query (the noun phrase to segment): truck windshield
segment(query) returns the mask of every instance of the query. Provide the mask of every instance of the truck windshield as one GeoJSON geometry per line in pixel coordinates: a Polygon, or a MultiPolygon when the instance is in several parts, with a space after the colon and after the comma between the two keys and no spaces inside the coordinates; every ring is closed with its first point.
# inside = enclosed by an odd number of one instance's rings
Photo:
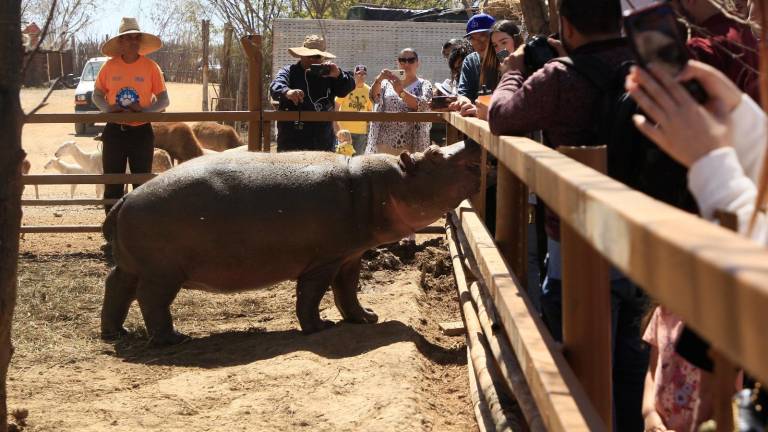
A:
{"type": "Polygon", "coordinates": [[[100,69],[104,62],[90,62],[85,65],[81,78],[81,80],[86,81],[95,81],[98,75],[100,69]]]}

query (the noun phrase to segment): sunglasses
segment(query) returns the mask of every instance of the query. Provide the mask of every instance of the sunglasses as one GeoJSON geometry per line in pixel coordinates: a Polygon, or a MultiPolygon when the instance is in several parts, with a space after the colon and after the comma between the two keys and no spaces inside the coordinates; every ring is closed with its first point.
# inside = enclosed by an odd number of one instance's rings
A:
{"type": "Polygon", "coordinates": [[[400,63],[404,63],[413,64],[418,60],[417,57],[409,57],[405,58],[398,58],[398,62],[400,63]]]}

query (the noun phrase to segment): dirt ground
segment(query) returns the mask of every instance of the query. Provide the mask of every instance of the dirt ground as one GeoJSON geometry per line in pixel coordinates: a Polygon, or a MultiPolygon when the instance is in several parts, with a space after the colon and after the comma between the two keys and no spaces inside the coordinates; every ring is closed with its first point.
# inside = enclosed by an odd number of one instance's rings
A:
{"type": "MultiPolygon", "coordinates": [[[[231,431],[302,430],[416,430],[459,431],[476,430],[468,389],[464,337],[446,337],[437,329],[440,322],[461,320],[446,247],[441,236],[419,236],[417,247],[392,247],[369,252],[365,257],[360,300],[379,314],[380,322],[374,325],[339,324],[330,330],[308,336],[300,334],[294,312],[295,288],[292,281],[261,290],[228,296],[182,290],[172,309],[177,327],[194,338],[189,343],[167,348],[147,347],[143,324],[135,304],[127,321],[131,336],[116,343],[104,343],[97,337],[104,278],[110,270],[99,249],[103,241],[98,234],[27,234],[21,241],[18,302],[13,332],[16,349],[8,376],[9,404],[17,430],[38,431],[226,430],[231,431]]],[[[32,164],[32,173],[43,173],[43,166],[63,141],[73,140],[89,151],[97,147],[91,136],[74,136],[73,124],[27,124],[24,129],[22,142],[32,164]]],[[[23,224],[100,224],[104,215],[101,208],[26,207],[23,224]]],[[[199,86],[170,83],[171,111],[198,110],[201,91],[199,86]]],[[[73,90],[56,90],[42,112],[72,112],[73,90]]],[[[40,186],[41,198],[69,198],[69,186],[40,186]]],[[[339,321],[340,317],[329,292],[321,305],[323,317],[339,321]]],[[[23,90],[23,107],[30,109],[42,98],[44,90],[23,90]]],[[[76,197],[94,198],[93,186],[77,186],[76,197]]],[[[28,186],[24,198],[34,198],[34,189],[28,186]]]]}

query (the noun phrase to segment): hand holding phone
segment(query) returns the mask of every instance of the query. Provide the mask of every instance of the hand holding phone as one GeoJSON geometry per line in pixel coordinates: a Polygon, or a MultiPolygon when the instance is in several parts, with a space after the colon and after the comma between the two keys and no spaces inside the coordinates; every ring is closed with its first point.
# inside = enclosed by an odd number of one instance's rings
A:
{"type": "MultiPolygon", "coordinates": [[[[690,58],[689,54],[678,28],[675,13],[669,4],[661,3],[625,14],[624,19],[624,26],[635,57],[639,65],[646,69],[651,62],[661,67],[674,76],[681,72],[690,58]]],[[[692,80],[682,83],[686,88],[699,103],[704,103],[707,99],[706,93],[698,82],[692,80]]]]}
{"type": "Polygon", "coordinates": [[[406,74],[405,72],[406,71],[401,69],[397,69],[393,71],[392,71],[395,76],[396,77],[400,80],[402,80],[404,79],[406,74]]]}
{"type": "Polygon", "coordinates": [[[327,76],[331,73],[331,66],[328,64],[311,64],[310,67],[310,71],[314,74],[322,77],[327,76]]]}
{"type": "Polygon", "coordinates": [[[496,58],[497,56],[498,61],[502,61],[507,57],[511,54],[510,53],[508,50],[504,49],[502,49],[502,50],[496,53],[496,58]]]}

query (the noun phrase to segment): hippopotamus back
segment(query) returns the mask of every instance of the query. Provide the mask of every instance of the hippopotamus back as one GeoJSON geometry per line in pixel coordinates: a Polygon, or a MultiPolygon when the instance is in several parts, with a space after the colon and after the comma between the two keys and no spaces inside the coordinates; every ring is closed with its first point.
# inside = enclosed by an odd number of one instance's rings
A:
{"type": "MultiPolygon", "coordinates": [[[[231,292],[257,288],[292,278],[321,292],[351,264],[351,293],[356,289],[360,257],[365,250],[383,243],[395,241],[434,221],[478,188],[479,183],[478,152],[458,144],[442,149],[434,147],[422,154],[395,156],[375,155],[352,158],[332,153],[304,152],[274,154],[254,153],[229,153],[202,157],[182,164],[146,183],[119,202],[110,213],[104,227],[105,235],[112,243],[118,274],[137,279],[138,291],[147,291],[147,296],[173,299],[181,286],[215,292],[231,292]]],[[[371,322],[354,298],[347,313],[353,321],[371,322]]],[[[305,332],[322,328],[310,306],[307,311],[312,317],[300,321],[305,332]]],[[[172,328],[147,330],[169,337],[172,328]]],[[[105,327],[103,318],[102,332],[121,331],[113,325],[105,327]]],[[[122,306],[117,320],[121,329],[122,306]]]]}

